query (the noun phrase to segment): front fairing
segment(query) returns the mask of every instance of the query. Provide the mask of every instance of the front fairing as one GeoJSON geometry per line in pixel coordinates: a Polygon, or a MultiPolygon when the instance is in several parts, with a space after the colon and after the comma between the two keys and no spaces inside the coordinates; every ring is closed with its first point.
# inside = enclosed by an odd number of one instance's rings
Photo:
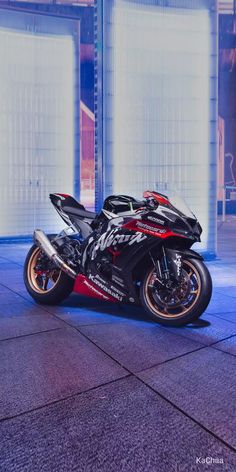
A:
{"type": "Polygon", "coordinates": [[[180,196],[174,196],[169,198],[167,203],[159,204],[157,208],[143,214],[142,219],[151,222],[164,228],[167,228],[174,233],[179,235],[190,239],[194,242],[200,241],[200,237],[202,229],[194,214],[191,211],[185,202],[180,196]]]}
{"type": "Polygon", "coordinates": [[[118,214],[102,209],[104,222],[101,233],[116,228],[122,227],[123,229],[144,232],[151,234],[153,229],[155,231],[154,236],[160,236],[166,234],[170,231],[176,235],[187,238],[192,241],[192,244],[200,240],[202,229],[195,216],[191,211],[182,197],[176,194],[172,194],[172,196],[160,199],[157,204],[152,206],[148,204],[145,205],[136,210],[130,210],[118,214]]]}

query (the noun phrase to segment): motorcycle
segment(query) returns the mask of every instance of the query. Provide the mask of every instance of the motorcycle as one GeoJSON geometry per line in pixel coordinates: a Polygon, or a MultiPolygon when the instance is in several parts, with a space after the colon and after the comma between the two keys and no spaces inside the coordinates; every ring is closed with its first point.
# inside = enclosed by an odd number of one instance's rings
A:
{"type": "Polygon", "coordinates": [[[183,200],[169,197],[155,191],[145,191],[141,201],[126,195],[111,195],[105,199],[101,212],[96,214],[87,210],[70,195],[57,193],[50,194],[50,200],[67,227],[57,235],[47,236],[42,230],[36,229],[34,233],[34,244],[27,255],[24,267],[24,279],[26,288],[35,301],[42,304],[59,304],[73,291],[79,294],[111,302],[141,305],[152,319],[164,325],[179,326],[193,322],[200,317],[208,305],[211,298],[212,288],[211,277],[201,255],[191,249],[192,245],[200,240],[202,229],[198,221],[183,200]]]}

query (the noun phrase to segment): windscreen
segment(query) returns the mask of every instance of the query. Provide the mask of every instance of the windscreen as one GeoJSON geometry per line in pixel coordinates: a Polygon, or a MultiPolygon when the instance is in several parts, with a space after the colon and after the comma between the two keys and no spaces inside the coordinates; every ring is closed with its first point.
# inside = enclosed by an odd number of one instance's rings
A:
{"type": "Polygon", "coordinates": [[[168,198],[172,206],[173,206],[176,208],[187,217],[196,219],[195,215],[192,212],[188,206],[183,198],[178,195],[170,195],[172,196],[168,196],[168,198]]]}

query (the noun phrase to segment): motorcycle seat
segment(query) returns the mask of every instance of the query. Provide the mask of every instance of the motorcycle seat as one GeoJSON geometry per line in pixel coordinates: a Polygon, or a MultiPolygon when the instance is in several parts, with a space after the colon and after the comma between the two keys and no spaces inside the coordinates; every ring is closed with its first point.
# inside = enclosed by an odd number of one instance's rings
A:
{"type": "Polygon", "coordinates": [[[64,212],[80,218],[81,219],[86,219],[91,220],[91,221],[95,219],[96,215],[96,213],[88,211],[79,207],[76,208],[76,207],[68,205],[63,206],[63,210],[64,212]]]}

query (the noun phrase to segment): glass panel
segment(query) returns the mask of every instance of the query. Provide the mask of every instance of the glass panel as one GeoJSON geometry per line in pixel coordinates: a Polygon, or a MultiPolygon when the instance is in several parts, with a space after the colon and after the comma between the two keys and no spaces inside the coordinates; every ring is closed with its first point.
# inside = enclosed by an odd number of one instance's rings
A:
{"type": "Polygon", "coordinates": [[[47,195],[51,192],[73,193],[74,133],[74,49],[72,36],[40,35],[21,32],[0,28],[0,61],[1,65],[0,84],[0,136],[1,154],[0,195],[1,205],[0,214],[0,236],[25,235],[31,234],[35,227],[40,227],[52,233],[58,226],[60,219],[51,205],[47,195]]]}
{"type": "MultiPolygon", "coordinates": [[[[209,248],[210,243],[214,248],[214,238],[209,242],[209,214],[211,205],[213,223],[215,208],[213,191],[209,200],[209,187],[215,176],[210,175],[211,146],[216,140],[214,110],[211,110],[213,118],[210,126],[210,100],[215,89],[214,81],[210,82],[211,70],[211,23],[210,14],[207,9],[197,10],[174,8],[162,8],[147,4],[143,1],[114,0],[114,8],[110,7],[110,2],[105,2],[105,54],[104,58],[105,142],[105,195],[113,193],[124,193],[139,197],[145,189],[158,190],[164,193],[168,185],[181,194],[200,221],[204,228],[202,248],[209,248]]],[[[212,168],[216,169],[216,161],[212,168]]]]}

